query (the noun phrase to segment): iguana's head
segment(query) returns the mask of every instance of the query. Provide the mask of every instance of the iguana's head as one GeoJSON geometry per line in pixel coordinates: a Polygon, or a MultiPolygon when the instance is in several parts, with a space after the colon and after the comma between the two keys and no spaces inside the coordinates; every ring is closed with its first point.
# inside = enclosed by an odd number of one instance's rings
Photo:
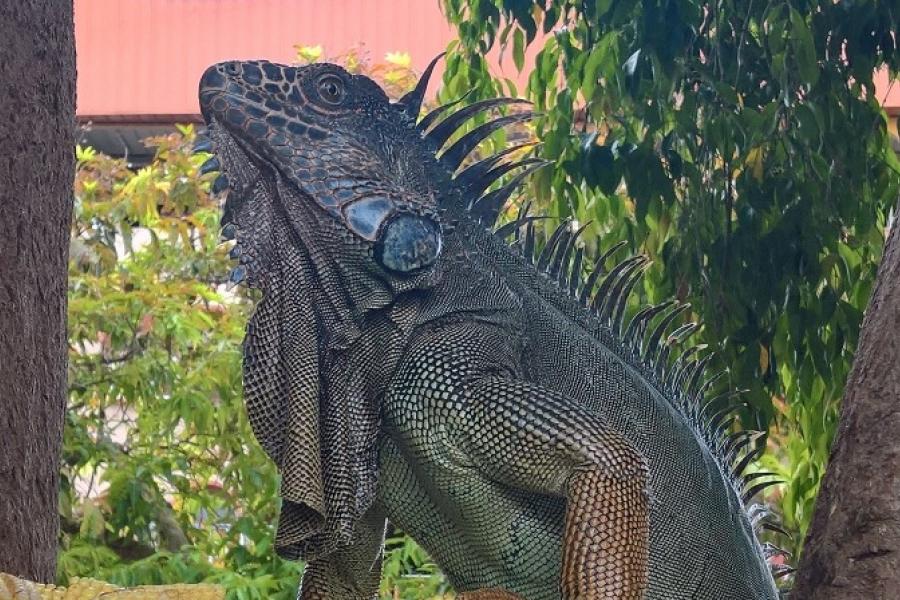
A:
{"type": "Polygon", "coordinates": [[[249,282],[264,279],[272,258],[272,249],[265,247],[272,219],[283,219],[306,251],[383,278],[407,278],[431,267],[441,252],[442,234],[437,211],[437,196],[444,179],[405,105],[391,102],[379,86],[365,76],[351,74],[339,66],[325,63],[296,67],[262,61],[216,63],[205,71],[200,82],[200,104],[220,166],[227,178],[230,197],[223,220],[227,233],[235,232],[249,282]]]}

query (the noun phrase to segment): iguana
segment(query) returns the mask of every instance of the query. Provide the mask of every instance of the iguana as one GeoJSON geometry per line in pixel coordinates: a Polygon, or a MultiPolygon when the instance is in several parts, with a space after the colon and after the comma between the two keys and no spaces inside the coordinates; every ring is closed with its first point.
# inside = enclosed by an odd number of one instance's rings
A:
{"type": "Polygon", "coordinates": [[[200,171],[222,171],[211,187],[227,193],[222,220],[224,237],[236,240],[231,256],[239,261],[230,278],[264,291],[247,328],[243,349],[244,396],[254,434],[280,470],[282,504],[275,547],[283,557],[308,560],[299,598],[371,599],[377,590],[386,518],[423,545],[464,599],[771,599],[779,596],[756,532],[766,517],[764,507],[748,504],[760,487],[741,475],[760,450],[750,432],[732,434],[728,391],[712,399],[716,377],[704,380],[705,358],[693,347],[674,359],[672,346],[695,330],[696,324],[673,325],[686,306],[670,302],[644,308],[625,322],[626,300],[647,261],[638,255],[603,270],[617,244],[588,270],[577,233],[564,222],[537,252],[534,217],[525,213],[495,230],[498,215],[524,177],[545,163],[535,157],[511,161],[512,149],[464,166],[465,158],[493,131],[531,116],[514,112],[453,136],[476,113],[522,101],[506,98],[483,100],[455,110],[453,102],[418,118],[433,61],[413,91],[393,103],[374,81],[327,63],[298,67],[250,60],[214,64],[201,76],[199,97],[207,129],[197,148],[214,154],[200,171]]]}

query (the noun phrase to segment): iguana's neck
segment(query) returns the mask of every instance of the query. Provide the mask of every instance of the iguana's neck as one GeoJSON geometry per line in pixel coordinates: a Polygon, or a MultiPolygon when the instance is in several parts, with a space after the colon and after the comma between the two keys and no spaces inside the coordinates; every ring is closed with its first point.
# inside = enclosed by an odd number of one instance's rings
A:
{"type": "Polygon", "coordinates": [[[280,218],[275,219],[275,250],[277,254],[278,274],[288,286],[302,286],[301,292],[309,299],[309,305],[315,314],[320,336],[318,343],[322,350],[346,348],[364,333],[372,313],[383,311],[394,303],[396,294],[387,280],[374,274],[364,272],[369,263],[358,249],[348,247],[347,234],[333,218],[309,206],[309,200],[300,196],[292,186],[279,178],[276,182],[275,188],[281,200],[279,206],[280,218]]]}
{"type": "Polygon", "coordinates": [[[479,226],[459,219],[454,219],[455,225],[444,233],[444,249],[435,269],[439,276],[432,291],[423,298],[418,317],[420,323],[459,316],[474,317],[482,321],[493,320],[507,327],[515,327],[509,320],[521,307],[521,300],[506,284],[503,274],[498,272],[496,265],[486,259],[481,247],[490,235],[479,226]]]}

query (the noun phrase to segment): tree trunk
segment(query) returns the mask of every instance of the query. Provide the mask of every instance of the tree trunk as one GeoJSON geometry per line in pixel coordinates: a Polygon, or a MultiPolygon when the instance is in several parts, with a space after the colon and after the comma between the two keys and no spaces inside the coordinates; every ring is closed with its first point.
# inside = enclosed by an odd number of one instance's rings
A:
{"type": "Polygon", "coordinates": [[[66,395],[66,278],[74,167],[74,132],[75,56],[72,0],[12,0],[0,2],[0,164],[0,570],[40,582],[54,580],[59,526],[57,501],[58,475],[66,395]]]}
{"type": "Polygon", "coordinates": [[[844,395],[839,426],[819,496],[791,599],[797,600],[845,600],[897,598],[900,594],[900,222],[895,222],[889,235],[873,292],[863,323],[857,352],[844,395]]]}

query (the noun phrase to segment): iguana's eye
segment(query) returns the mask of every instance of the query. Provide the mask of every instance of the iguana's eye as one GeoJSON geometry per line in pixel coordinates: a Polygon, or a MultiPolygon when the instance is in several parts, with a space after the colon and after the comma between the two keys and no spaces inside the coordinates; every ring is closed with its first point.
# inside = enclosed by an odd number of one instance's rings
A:
{"type": "Polygon", "coordinates": [[[331,74],[327,74],[320,77],[317,82],[317,90],[320,97],[324,102],[333,105],[338,105],[342,103],[345,95],[345,88],[343,80],[338,76],[331,74]]]}

